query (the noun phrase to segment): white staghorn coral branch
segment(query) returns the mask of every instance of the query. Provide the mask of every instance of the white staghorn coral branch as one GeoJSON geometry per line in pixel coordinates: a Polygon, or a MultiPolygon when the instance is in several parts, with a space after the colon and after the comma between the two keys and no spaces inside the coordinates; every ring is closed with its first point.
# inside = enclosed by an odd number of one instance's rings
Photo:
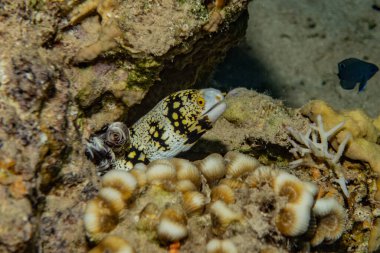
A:
{"type": "Polygon", "coordinates": [[[345,138],[340,144],[338,148],[338,150],[333,159],[332,160],[333,163],[336,164],[339,162],[340,158],[342,155],[348,142],[351,138],[351,133],[348,133],[345,138]]]}
{"type": "Polygon", "coordinates": [[[290,168],[295,168],[303,164],[304,164],[304,159],[299,159],[295,160],[289,163],[290,168]]]}
{"type": "Polygon", "coordinates": [[[301,158],[302,157],[306,155],[304,154],[311,153],[311,150],[307,148],[304,148],[299,145],[294,141],[289,138],[288,141],[292,144],[293,148],[290,151],[291,153],[297,157],[299,157],[298,153],[300,153],[301,158]]]}
{"type": "Polygon", "coordinates": [[[313,155],[316,157],[325,159],[334,169],[335,172],[339,179],[335,181],[340,185],[345,195],[348,197],[348,191],[346,185],[346,181],[343,176],[342,167],[339,161],[344,151],[347,144],[351,137],[350,133],[347,134],[345,138],[340,144],[336,153],[329,151],[329,140],[339,132],[343,127],[345,122],[343,121],[327,131],[324,129],[323,120],[321,115],[317,115],[317,124],[310,124],[309,128],[304,135],[290,127],[287,127],[287,129],[290,133],[290,134],[298,143],[290,139],[289,141],[293,147],[290,152],[294,154],[298,160],[296,160],[290,163],[290,167],[296,167],[302,164],[308,164],[306,163],[302,163],[302,159],[297,158],[302,157],[313,155]]]}

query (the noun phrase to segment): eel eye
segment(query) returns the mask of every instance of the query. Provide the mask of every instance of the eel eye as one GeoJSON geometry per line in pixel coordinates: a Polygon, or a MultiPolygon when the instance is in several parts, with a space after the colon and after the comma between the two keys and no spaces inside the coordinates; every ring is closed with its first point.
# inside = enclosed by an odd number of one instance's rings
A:
{"type": "Polygon", "coordinates": [[[201,97],[200,96],[197,100],[198,105],[203,106],[204,106],[205,102],[203,98],[201,97]]]}

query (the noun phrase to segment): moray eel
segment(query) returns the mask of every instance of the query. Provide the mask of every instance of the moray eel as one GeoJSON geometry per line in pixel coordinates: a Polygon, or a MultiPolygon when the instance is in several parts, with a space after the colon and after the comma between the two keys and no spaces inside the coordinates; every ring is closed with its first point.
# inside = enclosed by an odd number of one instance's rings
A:
{"type": "Polygon", "coordinates": [[[129,129],[122,122],[115,122],[101,130],[101,132],[91,137],[87,144],[85,153],[87,157],[97,165],[100,175],[111,169],[116,169],[131,170],[136,163],[147,163],[154,160],[174,157],[181,152],[189,150],[206,131],[212,128],[212,124],[222,115],[226,108],[223,94],[218,90],[211,88],[197,90],[193,89],[179,91],[166,97],[157,104],[153,109],[140,119],[129,129]]]}

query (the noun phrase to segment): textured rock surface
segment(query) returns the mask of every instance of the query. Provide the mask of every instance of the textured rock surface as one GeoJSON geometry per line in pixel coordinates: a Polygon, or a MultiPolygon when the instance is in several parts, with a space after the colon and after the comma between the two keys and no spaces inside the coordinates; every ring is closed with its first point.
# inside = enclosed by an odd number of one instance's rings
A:
{"type": "MultiPolygon", "coordinates": [[[[106,123],[127,117],[131,123],[161,98],[171,91],[190,86],[200,76],[207,75],[228,49],[235,44],[244,33],[247,19],[247,1],[230,1],[224,10],[225,15],[216,33],[210,33],[202,28],[208,23],[210,10],[200,1],[147,1],[121,1],[119,8],[93,12],[70,25],[70,18],[83,1],[6,1],[0,3],[0,127],[0,252],[31,252],[38,249],[44,252],[86,252],[87,246],[82,227],[82,214],[85,201],[93,196],[97,183],[93,165],[85,160],[83,153],[84,140],[94,131],[99,129],[106,123]],[[150,105],[146,103],[141,108],[134,106],[142,101],[148,90],[150,105]],[[105,19],[104,12],[115,18],[111,26],[105,19]],[[154,85],[154,92],[149,90],[154,85]]],[[[99,1],[104,3],[113,1],[99,1]]]]}
{"type": "Polygon", "coordinates": [[[243,88],[237,88],[229,93],[226,98],[227,108],[221,119],[217,121],[215,127],[204,135],[204,141],[201,140],[189,153],[204,152],[201,150],[206,150],[214,152],[225,152],[228,150],[237,150],[257,155],[265,154],[266,157],[268,154],[273,158],[280,157],[287,153],[286,148],[290,145],[288,141],[288,134],[285,128],[287,126],[300,130],[305,130],[308,122],[297,110],[285,107],[281,101],[272,99],[271,97],[243,88]],[[215,145],[209,145],[210,142],[215,145]]]}

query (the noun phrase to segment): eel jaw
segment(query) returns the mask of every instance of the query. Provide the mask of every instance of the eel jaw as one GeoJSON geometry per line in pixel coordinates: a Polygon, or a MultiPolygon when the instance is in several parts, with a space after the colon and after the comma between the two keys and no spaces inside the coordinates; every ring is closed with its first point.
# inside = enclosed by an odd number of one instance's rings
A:
{"type": "Polygon", "coordinates": [[[201,95],[204,99],[206,103],[205,104],[204,112],[202,113],[201,117],[207,117],[210,122],[213,123],[222,115],[225,110],[226,110],[227,106],[224,99],[223,93],[219,90],[212,88],[208,88],[200,90],[201,94],[201,95]]]}
{"type": "Polygon", "coordinates": [[[200,90],[201,94],[206,102],[204,110],[206,110],[202,113],[201,117],[207,117],[211,123],[214,123],[224,112],[226,108],[227,107],[225,102],[223,93],[220,90],[212,88],[208,88],[200,90]]]}
{"type": "Polygon", "coordinates": [[[202,114],[202,116],[208,116],[208,118],[212,123],[216,122],[217,119],[223,114],[227,107],[226,102],[225,104],[224,100],[221,100],[221,101],[217,103],[213,106],[207,111],[202,114]]]}

